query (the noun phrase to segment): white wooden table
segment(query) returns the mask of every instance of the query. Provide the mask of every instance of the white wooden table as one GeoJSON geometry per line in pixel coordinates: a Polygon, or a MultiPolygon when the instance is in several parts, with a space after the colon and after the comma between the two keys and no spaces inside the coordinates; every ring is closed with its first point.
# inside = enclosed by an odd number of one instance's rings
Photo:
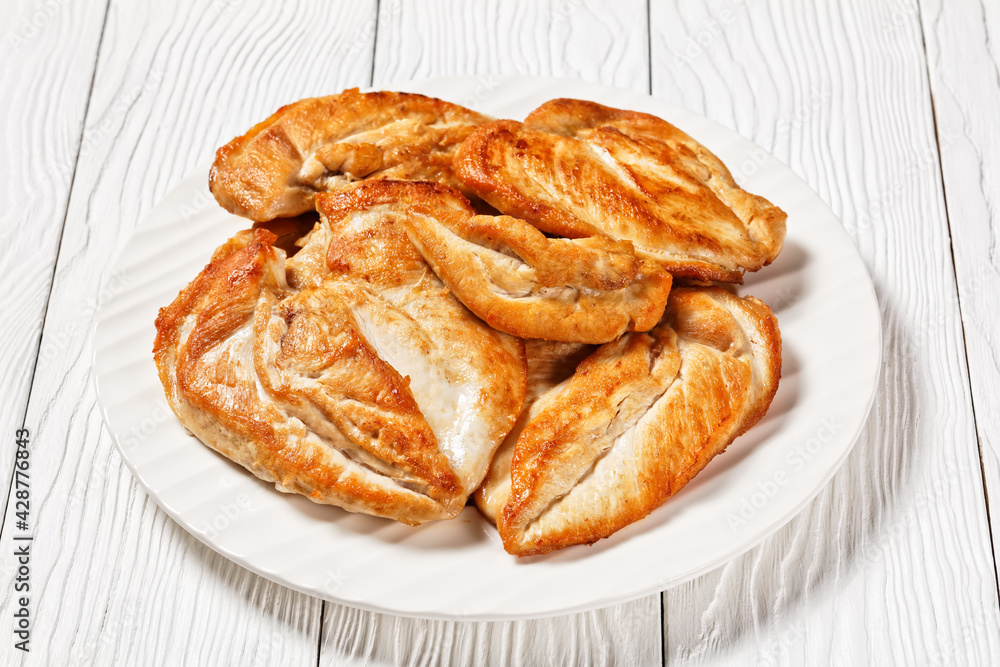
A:
{"type": "Polygon", "coordinates": [[[0,331],[2,498],[7,507],[0,539],[0,665],[683,664],[1000,664],[1000,622],[995,545],[1000,534],[1000,316],[1000,32],[1000,4],[992,0],[714,0],[706,4],[676,0],[421,1],[105,0],[5,0],[0,21],[0,290],[6,322],[0,331]],[[290,591],[228,562],[175,525],[134,482],[104,429],[91,377],[91,326],[112,263],[137,223],[168,189],[227,141],[286,102],[343,89],[439,75],[504,73],[563,75],[635,89],[693,109],[738,131],[786,162],[838,213],[869,267],[880,302],[884,340],[882,380],[870,421],[843,469],[807,509],[762,545],[706,576],[648,598],[595,612],[536,621],[474,623],[417,621],[353,610],[290,591]],[[14,649],[18,572],[15,503],[10,501],[18,429],[28,429],[31,469],[30,654],[14,649]]]}

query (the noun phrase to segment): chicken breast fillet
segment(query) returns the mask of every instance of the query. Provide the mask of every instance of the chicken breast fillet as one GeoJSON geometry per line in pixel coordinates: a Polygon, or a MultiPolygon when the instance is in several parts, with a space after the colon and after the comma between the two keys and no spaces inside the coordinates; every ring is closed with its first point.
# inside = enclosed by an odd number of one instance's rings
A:
{"type": "Polygon", "coordinates": [[[313,209],[313,196],[318,192],[343,190],[364,179],[434,180],[444,182],[472,194],[454,176],[451,165],[454,151],[474,128],[491,119],[461,106],[421,95],[383,91],[363,93],[354,88],[337,95],[305,99],[286,106],[218,150],[208,183],[219,204],[230,212],[258,221],[298,215],[313,209]]]}
{"type": "Polygon", "coordinates": [[[632,242],[639,253],[660,263],[676,276],[741,283],[744,271],[756,271],[774,260],[783,245],[786,214],[763,198],[741,190],[724,164],[709,150],[669,123],[649,114],[620,110],[581,100],[559,99],[544,103],[521,123],[504,119],[488,123],[472,132],[455,154],[455,173],[471,190],[504,213],[524,219],[546,233],[572,238],[603,236],[632,242]]]}
{"type": "Polygon", "coordinates": [[[461,198],[458,193],[439,185],[433,205],[415,205],[407,221],[411,239],[438,276],[466,306],[494,328],[522,337],[600,344],[614,339],[626,331],[646,331],[660,320],[672,283],[672,276],[656,263],[637,256],[631,243],[600,237],[576,240],[549,238],[522,220],[505,216],[474,215],[470,208],[461,209],[455,200],[461,198]]]}
{"type": "Polygon", "coordinates": [[[154,356],[170,406],[184,425],[209,446],[284,491],[301,493],[315,501],[413,524],[456,516],[482,479],[494,451],[512,427],[524,400],[525,364],[522,340],[491,329],[463,306],[435,276],[407,237],[398,190],[438,186],[376,181],[347,192],[316,196],[321,218],[298,253],[287,261],[270,230],[246,230],[219,248],[211,262],[157,318],[154,356]]]}
{"type": "Polygon", "coordinates": [[[506,551],[519,556],[535,555],[577,544],[591,544],[646,516],[687,484],[710,460],[764,416],[777,389],[781,365],[781,342],[777,324],[768,307],[751,297],[739,298],[721,288],[674,288],[662,322],[647,333],[629,333],[596,349],[541,341],[528,341],[529,397],[517,424],[495,456],[486,480],[475,496],[478,507],[497,526],[506,551]]]}

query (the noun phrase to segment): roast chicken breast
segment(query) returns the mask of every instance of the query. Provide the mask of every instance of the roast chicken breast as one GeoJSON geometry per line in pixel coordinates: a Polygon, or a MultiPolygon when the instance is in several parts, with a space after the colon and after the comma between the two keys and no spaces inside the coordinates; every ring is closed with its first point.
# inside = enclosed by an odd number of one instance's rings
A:
{"type": "Polygon", "coordinates": [[[157,318],[154,356],[170,405],[182,423],[204,443],[284,491],[302,493],[313,500],[412,524],[456,516],[482,479],[494,452],[513,425],[526,393],[523,341],[491,329],[466,309],[435,276],[407,237],[397,190],[437,186],[373,181],[347,192],[316,196],[321,219],[292,258],[274,245],[277,236],[265,229],[243,231],[218,249],[211,262],[157,318]]]}
{"type": "Polygon", "coordinates": [[[423,184],[423,189],[409,189],[420,197],[406,197],[402,203],[409,211],[406,222],[410,238],[437,275],[468,308],[496,329],[522,337],[537,337],[569,342],[602,343],[616,338],[625,331],[649,329],[659,322],[673,279],[659,264],[637,256],[631,243],[604,238],[574,239],[549,238],[522,220],[505,216],[476,215],[459,193],[442,185],[423,184]]]}
{"type": "Polygon", "coordinates": [[[711,460],[764,415],[777,389],[781,364],[781,339],[771,310],[753,297],[739,298],[718,287],[700,288],[682,287],[673,289],[662,322],[647,333],[630,333],[597,348],[538,341],[528,341],[529,396],[517,425],[495,456],[487,478],[475,496],[478,507],[497,526],[506,551],[519,556],[535,555],[577,544],[591,544],[646,516],[687,484],[711,460]]]}
{"type": "Polygon", "coordinates": [[[258,221],[297,215],[312,210],[315,192],[343,190],[364,179],[436,180],[466,190],[453,174],[451,164],[454,151],[473,129],[490,118],[455,104],[415,94],[379,91],[363,93],[351,88],[338,95],[304,99],[279,109],[275,114],[219,149],[210,173],[209,187],[220,204],[228,211],[258,221]]]}
{"type": "Polygon", "coordinates": [[[710,151],[673,125],[652,115],[615,109],[582,100],[558,99],[543,104],[523,121],[499,120],[481,126],[470,134],[455,155],[455,173],[468,187],[503,213],[524,219],[546,233],[572,238],[603,236],[633,242],[637,251],[665,266],[674,276],[741,283],[744,271],[755,271],[773,261],[783,245],[786,214],[763,198],[741,190],[724,164],[710,151]]]}

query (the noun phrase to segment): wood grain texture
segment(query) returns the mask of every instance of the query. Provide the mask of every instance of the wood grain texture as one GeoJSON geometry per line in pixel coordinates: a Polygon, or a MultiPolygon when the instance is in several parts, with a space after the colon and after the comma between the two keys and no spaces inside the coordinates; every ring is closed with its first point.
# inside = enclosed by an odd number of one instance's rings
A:
{"type": "MultiPolygon", "coordinates": [[[[0,340],[6,381],[0,413],[12,434],[25,410],[33,436],[33,654],[25,656],[0,643],[0,664],[290,664],[659,664],[664,632],[667,662],[681,664],[1000,664],[1000,617],[982,481],[1000,498],[994,398],[997,387],[996,256],[997,131],[999,10],[994,5],[910,0],[801,3],[790,0],[715,0],[706,4],[652,1],[652,35],[647,34],[645,1],[466,2],[195,0],[173,3],[111,1],[99,55],[104,2],[20,2],[12,8],[11,35],[49,6],[58,8],[25,43],[0,44],[5,141],[0,256],[7,302],[18,316],[0,340]],[[715,572],[663,594],[666,616],[661,627],[659,596],[585,614],[522,623],[448,623],[402,619],[321,603],[252,575],[198,543],[154,506],[125,469],[102,426],[90,376],[93,303],[129,279],[108,274],[113,259],[146,211],[217,147],[287,101],[357,85],[448,74],[532,73],[571,76],[645,91],[650,77],[647,37],[651,40],[653,93],[731,126],[793,166],[841,216],[873,274],[883,313],[885,367],[873,415],[844,469],[805,512],[759,547],[715,572]],[[64,212],[67,218],[32,395],[27,385],[64,212]],[[72,193],[66,167],[81,158],[72,193]],[[979,418],[980,465],[972,407],[979,418]]],[[[0,587],[12,591],[13,560],[0,557],[0,587]]],[[[2,447],[0,465],[8,481],[12,448],[2,447]]],[[[0,596],[0,614],[10,620],[12,595],[0,596]]],[[[0,554],[13,551],[10,530],[3,531],[0,554]]]]}
{"type": "MultiPolygon", "coordinates": [[[[0,285],[7,322],[0,332],[0,364],[4,378],[0,393],[0,421],[4,438],[9,441],[22,425],[49,290],[75,164],[81,144],[82,130],[107,0],[42,4],[21,0],[4,5],[5,20],[0,50],[0,114],[3,121],[0,167],[0,285]]],[[[0,506],[6,505],[15,447],[0,447],[0,506]]],[[[52,341],[41,352],[47,357],[54,356],[70,337],[83,335],[78,329],[52,341]]]]}
{"type": "Polygon", "coordinates": [[[650,596],[641,600],[591,612],[530,621],[486,622],[456,622],[416,620],[366,612],[327,603],[320,665],[337,666],[447,665],[474,666],[506,665],[532,667],[546,665],[660,665],[661,659],[657,622],[660,617],[659,596],[650,596]]]}
{"type": "MultiPolygon", "coordinates": [[[[613,5],[575,0],[544,2],[399,2],[381,0],[373,84],[378,87],[407,79],[451,75],[524,73],[569,76],[646,91],[648,83],[648,59],[645,3],[631,0],[613,5]]],[[[592,612],[539,620],[500,623],[430,622],[363,612],[327,603],[324,626],[321,665],[383,665],[600,664],[658,665],[661,661],[660,596],[652,596],[641,600],[592,612]]]]}
{"type": "Polygon", "coordinates": [[[926,0],[920,4],[938,132],[938,139],[957,279],[958,291],[985,482],[990,503],[994,556],[1000,539],[1000,416],[996,398],[1000,393],[1000,317],[997,312],[1000,289],[1000,210],[1000,129],[997,124],[1000,113],[1000,12],[998,3],[968,1],[945,2],[926,0]]]}
{"type": "Polygon", "coordinates": [[[432,76],[526,74],[573,77],[648,92],[647,8],[645,0],[626,0],[610,3],[593,0],[546,0],[537,2],[493,0],[448,0],[444,2],[381,0],[374,77],[376,85],[432,76]]]}
{"type": "MultiPolygon", "coordinates": [[[[95,313],[79,308],[97,297],[103,285],[127,284],[129,276],[109,276],[110,265],[140,219],[177,181],[212,158],[215,148],[288,101],[368,81],[373,45],[357,39],[374,15],[375,2],[189,2],[164,3],[112,1],[97,67],[83,150],[69,202],[67,222],[41,346],[73,330],[56,354],[40,360],[26,415],[33,434],[32,474],[34,519],[31,664],[76,665],[142,664],[256,665],[309,665],[316,664],[322,603],[265,580],[218,556],[173,523],[138,487],[105,433],[91,381],[91,331],[95,313]],[[314,46],[342,54],[317,68],[314,46]]],[[[3,558],[0,586],[12,591],[13,559],[3,558]]],[[[15,664],[20,654],[5,640],[0,649],[0,664],[15,664]]],[[[41,85],[26,105],[39,110],[51,106],[41,85]]],[[[0,613],[10,620],[12,597],[4,595],[0,613]]],[[[0,543],[5,554],[14,551],[8,532],[0,543]]],[[[191,207],[216,205],[207,193],[191,207]]],[[[151,424],[168,417],[151,415],[151,424]]]]}
{"type": "Polygon", "coordinates": [[[994,664],[1000,660],[1000,617],[956,293],[919,18],[915,3],[748,1],[721,0],[700,8],[688,3],[654,3],[652,16],[653,92],[731,126],[783,160],[812,185],[842,219],[870,269],[881,304],[884,342],[881,386],[871,418],[842,471],[804,512],[764,544],[717,571],[665,594],[667,660],[681,664],[994,664]]]}

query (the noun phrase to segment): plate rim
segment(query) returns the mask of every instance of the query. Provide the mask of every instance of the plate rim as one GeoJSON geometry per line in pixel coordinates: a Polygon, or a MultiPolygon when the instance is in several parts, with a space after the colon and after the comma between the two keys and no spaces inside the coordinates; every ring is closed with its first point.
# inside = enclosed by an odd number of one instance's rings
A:
{"type": "MultiPolygon", "coordinates": [[[[102,390],[102,374],[98,373],[102,324],[106,319],[111,299],[99,305],[91,330],[91,349],[92,377],[103,422],[127,468],[153,502],[186,532],[211,549],[236,564],[269,580],[302,593],[354,608],[408,618],[435,620],[494,621],[543,618],[576,613],[623,603],[651,595],[703,575],[745,554],[772,536],[799,514],[804,512],[820,493],[825,490],[851,453],[870,419],[883,368],[883,327],[877,293],[868,267],[846,229],[824,200],[788,165],[749,139],[701,114],[645,93],[572,78],[522,75],[498,75],[491,78],[500,85],[525,80],[602,89],[650,99],[656,103],[699,118],[707,127],[721,135],[732,135],[766,153],[767,157],[789,173],[837,223],[836,228],[855,255],[864,277],[867,297],[865,305],[873,307],[875,366],[863,411],[859,411],[856,424],[835,462],[824,470],[819,483],[814,484],[805,498],[782,513],[747,540],[685,572],[681,577],[671,576],[620,595],[608,595],[572,605],[524,613],[441,613],[430,611],[421,613],[387,607],[362,600],[348,599],[292,581],[258,566],[245,556],[235,552],[224,545],[208,541],[197,531],[192,529],[179,511],[163,498],[126,452],[119,433],[113,426],[106,397],[102,390]]],[[[482,76],[465,75],[422,78],[393,83],[379,88],[386,90],[404,90],[447,83],[467,88],[470,83],[482,81],[482,76]]],[[[110,266],[118,267],[128,247],[145,221],[149,219],[158,206],[183,184],[207,173],[207,167],[201,165],[171,187],[142,217],[110,266]]]]}

